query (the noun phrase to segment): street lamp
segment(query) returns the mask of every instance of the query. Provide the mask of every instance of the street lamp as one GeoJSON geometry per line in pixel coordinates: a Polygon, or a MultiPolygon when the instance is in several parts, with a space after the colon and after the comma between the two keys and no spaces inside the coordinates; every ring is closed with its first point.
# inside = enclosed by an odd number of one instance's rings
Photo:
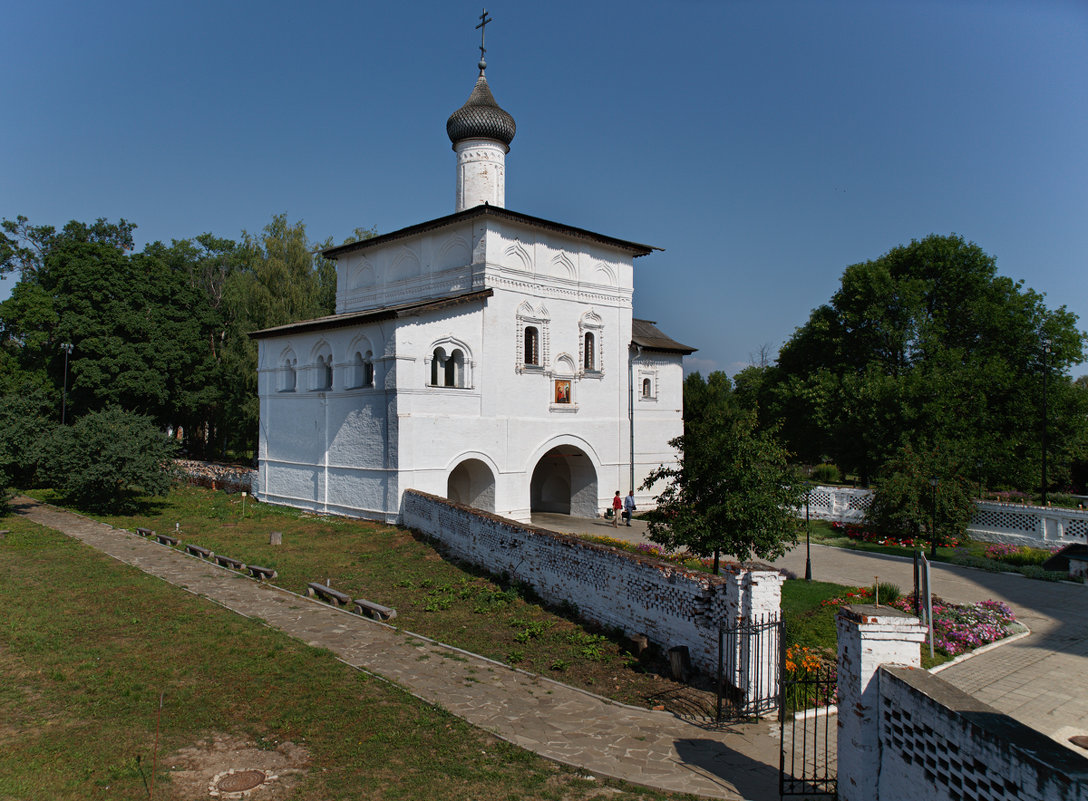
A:
{"type": "Polygon", "coordinates": [[[936,493],[939,479],[935,476],[930,479],[931,491],[931,559],[936,557],[937,538],[936,523],[936,493]]]}
{"type": "Polygon", "coordinates": [[[1047,378],[1048,370],[1047,357],[1051,350],[1051,339],[1042,339],[1043,364],[1042,423],[1042,479],[1041,498],[1043,507],[1047,506],[1047,405],[1047,378]]]}
{"type": "Polygon", "coordinates": [[[63,384],[62,397],[62,426],[66,421],[66,398],[68,371],[68,364],[69,356],[73,349],[72,343],[64,343],[60,346],[65,355],[63,384]]]}
{"type": "Polygon", "coordinates": [[[811,581],[812,577],[810,541],[810,514],[809,510],[812,487],[812,483],[806,483],[806,560],[805,581],[811,581]]]}

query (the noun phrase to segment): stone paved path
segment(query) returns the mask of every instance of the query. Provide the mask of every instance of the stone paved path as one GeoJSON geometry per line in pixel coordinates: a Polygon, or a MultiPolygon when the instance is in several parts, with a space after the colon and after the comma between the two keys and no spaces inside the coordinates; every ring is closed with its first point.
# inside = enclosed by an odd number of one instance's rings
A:
{"type": "Polygon", "coordinates": [[[777,799],[778,759],[777,723],[736,724],[722,731],[702,728],[665,713],[628,707],[392,628],[270,586],[104,524],[21,497],[13,505],[19,514],[70,536],[121,561],[243,615],[256,618],[312,646],[330,649],[348,664],[380,676],[486,730],[537,754],[602,775],[631,781],[659,789],[727,799],[777,799]]]}

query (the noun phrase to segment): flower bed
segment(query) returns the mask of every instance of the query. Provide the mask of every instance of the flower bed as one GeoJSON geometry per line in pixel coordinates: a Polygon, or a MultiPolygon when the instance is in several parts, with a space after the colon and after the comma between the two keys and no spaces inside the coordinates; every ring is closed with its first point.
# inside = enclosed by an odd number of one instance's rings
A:
{"type": "MultiPolygon", "coordinates": [[[[833,522],[830,527],[836,532],[856,540],[888,547],[919,548],[929,547],[930,543],[929,538],[925,536],[913,537],[904,537],[888,536],[869,531],[862,525],[853,523],[833,522]]],[[[941,546],[952,547],[960,543],[957,538],[945,535],[940,537],[937,544],[941,546]]]]}
{"type": "Polygon", "coordinates": [[[837,701],[837,667],[835,655],[823,649],[816,649],[794,644],[787,649],[783,666],[783,680],[791,683],[786,700],[787,711],[793,711],[816,707],[820,708],[835,705],[837,701]]]}
{"type": "MultiPolygon", "coordinates": [[[[1010,626],[1017,621],[1009,606],[1003,602],[990,600],[970,605],[952,604],[933,595],[932,602],[934,626],[934,648],[947,656],[952,657],[981,646],[1004,638],[1013,633],[1010,626]]],[[[872,603],[874,599],[872,587],[858,588],[839,597],[828,599],[821,602],[823,606],[838,606],[856,603],[872,603]]],[[[888,605],[906,612],[914,612],[914,600],[912,595],[894,600],[888,605]]]]}
{"type": "Polygon", "coordinates": [[[988,545],[984,552],[985,557],[1013,565],[1040,565],[1060,550],[1063,546],[1055,546],[1045,549],[1001,543],[988,545]]]}

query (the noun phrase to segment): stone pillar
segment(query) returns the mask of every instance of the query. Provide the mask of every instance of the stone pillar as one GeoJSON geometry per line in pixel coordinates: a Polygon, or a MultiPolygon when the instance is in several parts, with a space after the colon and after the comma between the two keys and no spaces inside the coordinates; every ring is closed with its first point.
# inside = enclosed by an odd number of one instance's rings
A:
{"type": "MultiPolygon", "coordinates": [[[[753,636],[738,631],[733,637],[724,639],[724,680],[743,694],[744,701],[750,714],[763,714],[776,708],[779,691],[777,664],[779,657],[779,643],[774,629],[763,629],[753,636]]],[[[743,571],[725,573],[724,604],[718,611],[726,626],[762,623],[781,616],[781,588],[784,578],[776,571],[743,571]]]]}
{"type": "Polygon", "coordinates": [[[869,605],[842,606],[837,617],[838,651],[838,792],[841,801],[878,801],[879,751],[879,694],[875,674],[882,663],[911,667],[920,667],[920,644],[924,641],[927,630],[916,617],[893,608],[869,605]]]}

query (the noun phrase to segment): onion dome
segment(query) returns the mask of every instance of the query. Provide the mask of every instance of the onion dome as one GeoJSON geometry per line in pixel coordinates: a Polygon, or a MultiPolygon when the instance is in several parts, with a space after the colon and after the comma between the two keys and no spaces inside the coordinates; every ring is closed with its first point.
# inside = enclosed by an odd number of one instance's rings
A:
{"type": "Polygon", "coordinates": [[[499,141],[508,147],[516,132],[516,126],[513,117],[498,105],[491,92],[481,66],[481,72],[467,102],[450,116],[446,125],[447,133],[452,143],[472,138],[481,138],[499,141]]]}

